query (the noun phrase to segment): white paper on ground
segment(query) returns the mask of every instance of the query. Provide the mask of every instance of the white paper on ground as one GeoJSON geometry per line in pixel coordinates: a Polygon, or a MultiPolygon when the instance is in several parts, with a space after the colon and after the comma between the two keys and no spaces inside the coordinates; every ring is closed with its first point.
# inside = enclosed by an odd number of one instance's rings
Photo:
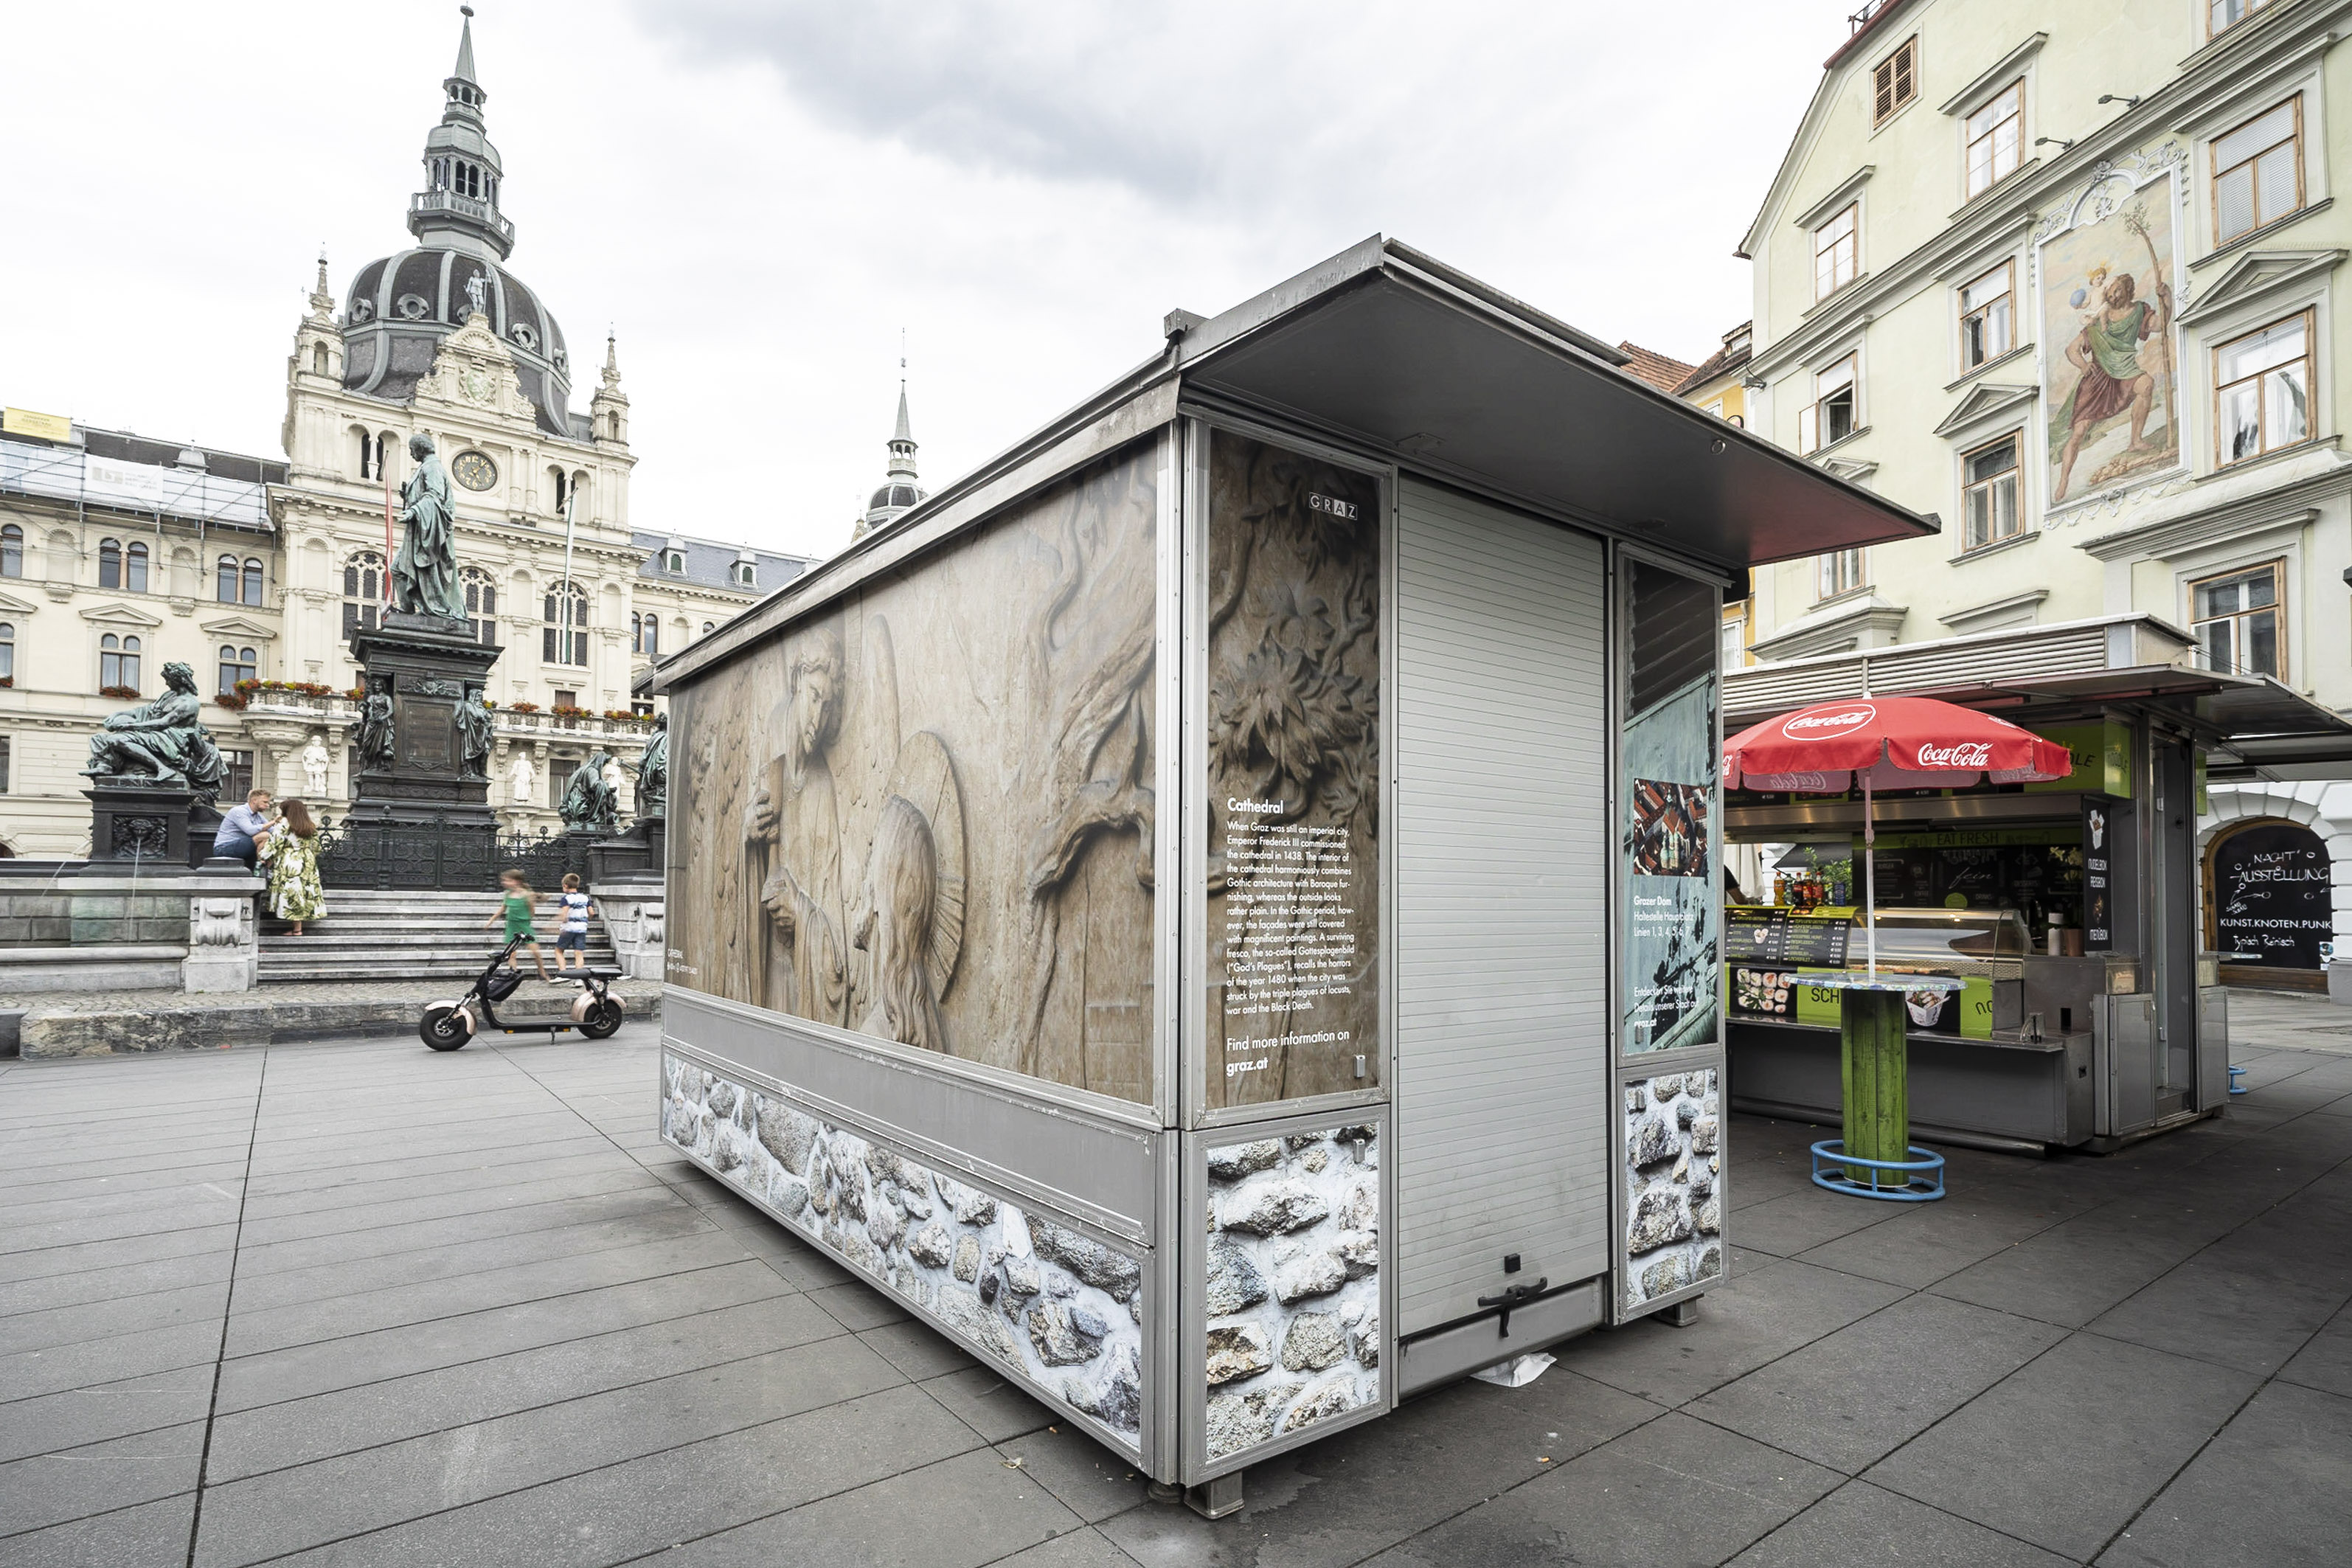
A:
{"type": "Polygon", "coordinates": [[[1532,1352],[1480,1370],[1471,1374],[1475,1379],[1506,1387],[1524,1386],[1538,1378],[1556,1360],[1551,1354],[1532,1352]]]}

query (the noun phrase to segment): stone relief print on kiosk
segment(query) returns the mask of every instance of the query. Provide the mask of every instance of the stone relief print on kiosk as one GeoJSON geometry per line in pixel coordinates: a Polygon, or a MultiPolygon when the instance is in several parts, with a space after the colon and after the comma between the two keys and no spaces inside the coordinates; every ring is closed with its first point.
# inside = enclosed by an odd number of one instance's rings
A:
{"type": "Polygon", "coordinates": [[[1141,1261],[1123,1252],[896,1154],[863,1137],[675,1057],[664,1056],[663,1136],[717,1174],[766,1205],[794,1230],[933,1317],[967,1347],[1034,1386],[1063,1398],[1131,1453],[1139,1451],[1141,1418],[1141,1261]]]}
{"type": "Polygon", "coordinates": [[[2049,505],[2053,510],[2172,470],[2181,463],[2179,379],[2174,357],[2176,186],[2171,162],[2131,159],[2097,177],[2077,201],[2045,221],[2036,235],[2049,466],[2049,505]]]}
{"type": "Polygon", "coordinates": [[[1629,557],[1623,563],[1629,668],[1620,762],[1625,807],[1620,867],[1625,910],[1623,1051],[1629,1054],[1711,1045],[1718,1040],[1719,875],[1715,849],[1718,787],[1717,594],[1710,585],[1629,557]]]}
{"type": "Polygon", "coordinates": [[[1207,1105],[1214,1110],[1379,1086],[1381,487],[1371,476],[1221,430],[1212,435],[1208,535],[1207,852],[1207,1105]]]}
{"type": "Polygon", "coordinates": [[[1206,1453],[1215,1460],[1380,1402],[1380,1144],[1377,1126],[1359,1123],[1213,1148],[1206,1151],[1210,1242],[1206,1263],[1206,1453]]]}
{"type": "Polygon", "coordinates": [[[1102,464],[907,572],[866,587],[711,676],[684,698],[680,766],[672,784],[672,984],[838,1027],[1142,1103],[1151,1100],[1152,771],[1158,447],[1150,441],[1102,464]]]}
{"type": "Polygon", "coordinates": [[[1721,1112],[1717,1069],[1710,1068],[1631,1082],[1623,1089],[1627,1207],[1622,1306],[1627,1310],[1724,1275],[1721,1112]]]}

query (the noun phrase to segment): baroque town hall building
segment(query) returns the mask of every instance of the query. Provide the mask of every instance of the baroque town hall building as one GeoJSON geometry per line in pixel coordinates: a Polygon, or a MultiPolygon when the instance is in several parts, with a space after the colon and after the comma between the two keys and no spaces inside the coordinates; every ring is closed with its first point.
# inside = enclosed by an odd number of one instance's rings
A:
{"type": "MultiPolygon", "coordinates": [[[[373,623],[385,596],[385,504],[406,475],[408,436],[429,433],[453,480],[461,584],[479,636],[504,647],[488,689],[497,704],[491,795],[509,828],[552,826],[563,781],[592,748],[631,762],[651,731],[630,683],[652,658],[693,641],[810,567],[812,561],[631,525],[629,402],[609,338],[583,413],[572,407],[577,364],[551,310],[506,264],[514,247],[499,153],[488,139],[468,22],[406,219],[415,246],[359,268],[337,313],[323,259],[288,363],[283,462],[159,442],[11,408],[0,431],[0,854],[45,857],[84,853],[91,820],[82,791],[87,736],[107,713],[160,692],[164,662],[187,661],[210,696],[204,719],[232,762],[234,793],[256,783],[341,814],[350,796],[351,634],[373,623]],[[569,606],[563,603],[566,514],[574,530],[569,606]]],[[[891,454],[894,482],[912,484],[912,448],[902,406],[891,454]]]]}

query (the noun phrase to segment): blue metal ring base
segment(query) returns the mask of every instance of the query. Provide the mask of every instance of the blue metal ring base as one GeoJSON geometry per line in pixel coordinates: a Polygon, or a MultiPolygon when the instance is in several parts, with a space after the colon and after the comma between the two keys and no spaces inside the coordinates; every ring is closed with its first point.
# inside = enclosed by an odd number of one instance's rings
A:
{"type": "Polygon", "coordinates": [[[2229,1094],[2233,1096],[2243,1095],[2250,1091],[2242,1086],[2241,1081],[2247,1068],[2233,1065],[2228,1068],[2229,1080],[2229,1094]]]}
{"type": "Polygon", "coordinates": [[[1943,1175],[1945,1158],[1912,1145],[1906,1152],[1916,1158],[1904,1162],[1879,1161],[1844,1155],[1842,1139],[1823,1141],[1810,1145],[1813,1160],[1811,1182],[1819,1187],[1845,1194],[1895,1202],[1921,1202],[1937,1200],[1946,1195],[1943,1175]],[[1850,1165],[1882,1171],[1909,1173],[1901,1185],[1881,1187],[1855,1182],[1847,1177],[1843,1167],[1850,1165]]]}

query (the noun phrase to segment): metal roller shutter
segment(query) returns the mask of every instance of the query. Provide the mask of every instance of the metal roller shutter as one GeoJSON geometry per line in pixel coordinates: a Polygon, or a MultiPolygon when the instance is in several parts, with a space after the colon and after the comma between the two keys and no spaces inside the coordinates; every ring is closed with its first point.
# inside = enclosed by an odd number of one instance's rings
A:
{"type": "Polygon", "coordinates": [[[1410,1334],[1480,1311],[1475,1299],[1503,1287],[1502,1255],[1521,1254],[1520,1283],[1546,1276],[1555,1288],[1608,1268],[1606,678],[1603,550],[1599,542],[1406,478],[1400,488],[1397,693],[1397,1126],[1400,1333],[1410,1334]]]}

